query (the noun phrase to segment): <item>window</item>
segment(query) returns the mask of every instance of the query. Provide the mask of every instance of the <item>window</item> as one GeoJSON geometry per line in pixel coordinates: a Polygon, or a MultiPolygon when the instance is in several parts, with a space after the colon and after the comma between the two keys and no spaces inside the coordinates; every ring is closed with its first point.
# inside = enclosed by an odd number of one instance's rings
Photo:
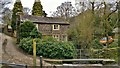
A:
{"type": "Polygon", "coordinates": [[[53,35],[53,37],[57,39],[59,42],[59,35],[53,35]]]}
{"type": "Polygon", "coordinates": [[[61,25],[55,24],[53,26],[53,30],[59,30],[60,26],[61,25]]]}

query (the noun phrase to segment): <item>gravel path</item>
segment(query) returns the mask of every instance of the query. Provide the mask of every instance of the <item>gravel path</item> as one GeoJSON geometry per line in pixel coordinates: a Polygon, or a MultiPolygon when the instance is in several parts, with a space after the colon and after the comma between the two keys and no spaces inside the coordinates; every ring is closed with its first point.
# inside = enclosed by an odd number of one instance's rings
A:
{"type": "MultiPolygon", "coordinates": [[[[6,45],[2,45],[2,62],[3,61],[11,63],[22,64],[27,64],[28,66],[32,66],[33,64],[33,56],[31,55],[29,55],[25,53],[20,49],[19,50],[18,45],[15,44],[15,38],[10,37],[4,34],[1,34],[0,32],[0,41],[2,41],[2,44],[6,41],[4,40],[7,39],[7,41],[6,45]]],[[[36,60],[37,64],[36,62],[37,66],[39,66],[40,61],[39,63],[39,58],[38,56],[36,60]]],[[[43,64],[45,64],[44,62],[43,64]]],[[[0,55],[0,57],[1,57],[1,56],[0,55]]]]}

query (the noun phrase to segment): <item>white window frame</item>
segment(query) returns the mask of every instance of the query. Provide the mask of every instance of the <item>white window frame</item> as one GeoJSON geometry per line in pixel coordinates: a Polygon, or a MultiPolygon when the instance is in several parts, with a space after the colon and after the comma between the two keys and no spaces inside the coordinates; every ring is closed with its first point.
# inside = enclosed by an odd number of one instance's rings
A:
{"type": "Polygon", "coordinates": [[[55,35],[54,33],[53,38],[56,38],[59,42],[60,36],[61,35],[56,34],[55,35]]]}
{"type": "Polygon", "coordinates": [[[34,24],[36,27],[39,32],[39,24],[38,23],[34,23],[34,24]]]}
{"type": "Polygon", "coordinates": [[[53,29],[54,30],[60,30],[60,25],[59,24],[53,24],[53,29]],[[54,25],[58,25],[57,28],[57,29],[54,28],[56,26],[54,25]]]}
{"type": "Polygon", "coordinates": [[[36,22],[35,26],[36,24],[37,31],[38,29],[38,24],[36,22]]]}

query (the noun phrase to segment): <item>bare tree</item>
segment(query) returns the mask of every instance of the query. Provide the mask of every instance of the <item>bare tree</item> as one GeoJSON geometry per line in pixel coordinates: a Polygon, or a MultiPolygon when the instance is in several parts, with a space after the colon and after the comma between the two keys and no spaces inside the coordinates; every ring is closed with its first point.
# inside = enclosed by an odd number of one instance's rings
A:
{"type": "MultiPolygon", "coordinates": [[[[75,38],[79,45],[81,42],[81,45],[86,44],[88,44],[87,47],[89,44],[90,42],[91,43],[94,38],[94,35],[97,34],[101,35],[102,36],[108,36],[108,33],[112,31],[113,29],[114,27],[115,29],[116,20],[116,16],[115,18],[116,13],[115,12],[116,10],[115,5],[116,7],[116,2],[112,3],[100,2],[102,3],[98,2],[100,3],[96,2],[90,2],[89,0],[90,5],[88,8],[88,6],[84,6],[87,3],[81,2],[84,3],[83,6],[85,7],[83,8],[84,10],[84,12],[79,15],[75,18],[75,25],[72,25],[70,31],[71,31],[71,35],[75,42],[75,38]],[[113,8],[115,8],[114,10],[110,10],[113,8]],[[85,11],[86,10],[87,8],[87,11],[85,11]],[[110,20],[111,17],[111,22],[110,20]],[[93,12],[93,13],[90,13],[92,12],[93,12]],[[94,17],[93,14],[94,13],[94,17]],[[99,9],[96,9],[97,8],[99,9]]],[[[97,35],[96,35],[97,37],[99,36],[97,35]]]]}
{"type": "Polygon", "coordinates": [[[84,1],[78,1],[78,2],[76,2],[76,9],[79,11],[80,14],[80,13],[85,11],[89,9],[89,10],[92,10],[92,12],[94,12],[94,10],[98,10],[105,7],[105,4],[107,5],[107,8],[109,7],[110,10],[115,10],[116,7],[115,6],[116,6],[116,0],[112,0],[112,2],[111,1],[106,2],[105,0],[102,1],[97,1],[97,0],[84,0],[84,1]],[[104,3],[106,3],[104,4],[104,3]]]}
{"type": "Polygon", "coordinates": [[[3,22],[3,20],[4,22],[3,17],[6,11],[6,8],[10,6],[7,6],[13,2],[10,0],[0,0],[0,21],[3,22]]]}
{"type": "Polygon", "coordinates": [[[8,8],[4,8],[3,17],[2,18],[4,23],[10,25],[11,23],[12,11],[8,8]]]}
{"type": "Polygon", "coordinates": [[[31,11],[31,9],[27,7],[24,7],[23,9],[23,13],[28,15],[31,11]]]}
{"type": "Polygon", "coordinates": [[[2,13],[4,8],[8,6],[7,5],[11,3],[13,1],[9,0],[0,0],[0,12],[2,13]]]}
{"type": "Polygon", "coordinates": [[[55,17],[62,17],[66,19],[67,18],[72,17],[76,15],[76,11],[74,7],[72,6],[71,2],[65,2],[63,3],[59,6],[57,7],[57,11],[53,12],[52,16],[55,17]]]}

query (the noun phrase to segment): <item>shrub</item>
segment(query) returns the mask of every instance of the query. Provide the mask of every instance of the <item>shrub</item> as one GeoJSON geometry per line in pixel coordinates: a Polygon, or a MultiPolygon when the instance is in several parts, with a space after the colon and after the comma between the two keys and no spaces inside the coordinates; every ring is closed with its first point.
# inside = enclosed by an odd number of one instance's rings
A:
{"type": "MultiPolygon", "coordinates": [[[[52,58],[56,59],[54,58],[59,59],[69,59],[67,58],[71,59],[69,58],[74,58],[75,54],[76,56],[76,51],[74,45],[72,43],[66,42],[61,42],[57,41],[54,39],[50,37],[45,37],[47,38],[43,39],[36,38],[36,54],[40,56],[41,55],[44,57],[48,58],[52,58]]],[[[32,54],[32,48],[33,50],[32,43],[32,39],[30,38],[25,38],[23,39],[22,39],[19,46],[28,53],[31,54],[32,54]]]]}
{"type": "Polygon", "coordinates": [[[32,22],[28,21],[23,22],[20,26],[20,38],[23,38],[30,37],[30,33],[35,27],[35,26],[32,22]]]}
{"type": "Polygon", "coordinates": [[[115,41],[111,43],[108,47],[109,48],[117,48],[118,46],[118,41],[115,41]]]}
{"type": "Polygon", "coordinates": [[[28,54],[32,54],[32,47],[33,49],[32,44],[32,40],[29,36],[28,38],[25,38],[21,40],[19,46],[23,49],[25,50],[23,51],[30,53],[28,54]]]}
{"type": "Polygon", "coordinates": [[[92,43],[92,48],[97,49],[102,49],[103,48],[103,44],[100,43],[98,38],[97,38],[93,40],[92,43]]]}
{"type": "Polygon", "coordinates": [[[35,28],[30,32],[30,36],[36,38],[41,38],[42,36],[43,35],[39,32],[38,32],[37,28],[35,28]]]}
{"type": "Polygon", "coordinates": [[[31,37],[31,33],[33,35],[36,35],[36,37],[41,37],[41,34],[38,32],[36,27],[33,22],[29,21],[27,21],[23,22],[20,26],[20,39],[24,38],[31,37]]]}
{"type": "Polygon", "coordinates": [[[93,56],[92,54],[93,58],[100,58],[111,59],[115,59],[117,63],[118,59],[118,53],[117,48],[104,48],[106,49],[94,50],[93,52],[93,56]]]}

